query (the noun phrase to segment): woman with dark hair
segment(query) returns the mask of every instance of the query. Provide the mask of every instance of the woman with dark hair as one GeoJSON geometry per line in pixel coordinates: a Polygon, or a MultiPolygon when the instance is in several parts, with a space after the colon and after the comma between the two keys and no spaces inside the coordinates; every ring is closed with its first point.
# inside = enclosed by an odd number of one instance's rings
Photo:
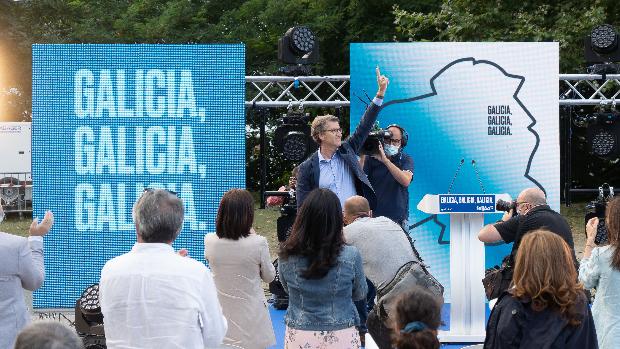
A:
{"type": "Polygon", "coordinates": [[[605,222],[608,234],[609,245],[596,247],[594,242],[599,222],[598,218],[593,218],[589,220],[586,226],[587,239],[583,256],[579,269],[579,280],[589,289],[596,288],[596,293],[592,309],[593,316],[596,327],[599,346],[604,349],[616,348],[620,342],[620,197],[616,197],[607,203],[605,222]]]}
{"type": "Polygon", "coordinates": [[[598,348],[593,320],[582,285],[578,281],[570,247],[560,236],[544,229],[539,229],[526,233],[516,254],[513,278],[513,287],[501,295],[491,313],[487,326],[484,348],[598,348]]]}
{"type": "Polygon", "coordinates": [[[232,189],[225,193],[221,200],[216,219],[216,234],[206,234],[205,239],[205,257],[212,271],[223,313],[228,321],[228,330],[224,339],[223,347],[264,349],[276,343],[261,280],[269,284],[275,277],[275,269],[271,261],[267,240],[263,237],[256,234],[252,227],[254,215],[254,201],[252,195],[245,189],[232,189]]]}
{"type": "Polygon", "coordinates": [[[286,327],[285,340],[285,348],[360,348],[360,339],[356,328],[359,324],[359,317],[353,302],[364,299],[367,289],[366,282],[362,267],[362,260],[357,248],[345,245],[343,233],[343,221],[342,210],[338,197],[329,189],[315,189],[307,196],[299,210],[290,235],[280,248],[279,270],[280,280],[289,297],[289,304],[285,318],[286,327]]]}
{"type": "Polygon", "coordinates": [[[441,309],[443,302],[442,298],[436,296],[427,290],[416,286],[409,291],[399,296],[395,303],[394,313],[393,336],[392,342],[395,349],[437,349],[441,346],[437,336],[437,330],[441,324],[441,309]]]}

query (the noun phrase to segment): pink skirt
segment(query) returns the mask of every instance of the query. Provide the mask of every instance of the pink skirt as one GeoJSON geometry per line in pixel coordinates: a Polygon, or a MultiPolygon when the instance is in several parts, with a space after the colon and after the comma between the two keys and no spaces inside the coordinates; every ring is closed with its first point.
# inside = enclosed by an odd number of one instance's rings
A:
{"type": "Polygon", "coordinates": [[[293,329],[286,326],[284,349],[355,349],[359,349],[361,344],[358,330],[354,327],[332,331],[310,331],[293,329]]]}

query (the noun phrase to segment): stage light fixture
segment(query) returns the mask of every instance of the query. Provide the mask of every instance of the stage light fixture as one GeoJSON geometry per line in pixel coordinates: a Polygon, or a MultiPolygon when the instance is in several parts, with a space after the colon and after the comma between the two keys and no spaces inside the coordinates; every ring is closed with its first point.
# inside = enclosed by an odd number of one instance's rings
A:
{"type": "Polygon", "coordinates": [[[592,47],[596,52],[601,53],[608,53],[614,50],[618,45],[618,35],[612,26],[607,24],[606,24],[595,27],[591,32],[591,43],[592,47]]]}
{"type": "Polygon", "coordinates": [[[588,72],[595,74],[608,74],[617,73],[620,68],[615,62],[620,62],[620,44],[619,46],[620,37],[612,25],[606,24],[602,24],[593,28],[590,35],[586,37],[584,41],[586,61],[589,67],[588,72]]]}
{"type": "Polygon", "coordinates": [[[300,27],[295,27],[290,29],[290,37],[291,39],[290,44],[292,49],[299,55],[304,55],[308,54],[312,52],[315,44],[315,37],[312,31],[306,27],[302,26],[300,27]]]}
{"type": "Polygon", "coordinates": [[[103,318],[99,302],[99,284],[93,284],[85,289],[82,293],[80,297],[76,302],[75,311],[75,326],[76,330],[82,339],[86,349],[102,349],[106,348],[103,318]]]}
{"type": "Polygon", "coordinates": [[[303,160],[312,152],[316,150],[316,145],[313,141],[310,135],[310,127],[308,124],[309,118],[309,114],[305,114],[301,108],[295,112],[291,107],[288,111],[280,120],[280,124],[277,128],[274,135],[274,144],[278,150],[282,153],[285,159],[295,162],[299,162],[303,160]]]}
{"type": "Polygon", "coordinates": [[[604,159],[612,160],[620,156],[620,146],[619,142],[620,132],[620,114],[616,111],[610,111],[608,112],[601,112],[592,114],[590,118],[592,120],[588,128],[587,135],[587,139],[590,146],[590,152],[595,155],[604,159]]]}
{"type": "Polygon", "coordinates": [[[298,26],[288,29],[284,36],[278,40],[278,59],[289,66],[281,67],[280,71],[288,75],[308,75],[311,71],[309,65],[313,64],[318,62],[319,54],[319,44],[317,38],[310,28],[303,26],[298,26]]]}

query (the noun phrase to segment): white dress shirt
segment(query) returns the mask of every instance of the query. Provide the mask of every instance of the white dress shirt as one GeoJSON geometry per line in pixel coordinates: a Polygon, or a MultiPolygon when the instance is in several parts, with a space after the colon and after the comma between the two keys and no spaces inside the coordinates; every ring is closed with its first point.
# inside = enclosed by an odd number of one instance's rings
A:
{"type": "Polygon", "coordinates": [[[120,348],[201,348],[218,346],[222,341],[227,330],[227,323],[223,315],[212,276],[204,264],[190,258],[177,255],[169,244],[155,243],[136,243],[130,252],[108,261],[102,270],[99,291],[100,304],[103,313],[107,347],[111,349],[120,348]]]}

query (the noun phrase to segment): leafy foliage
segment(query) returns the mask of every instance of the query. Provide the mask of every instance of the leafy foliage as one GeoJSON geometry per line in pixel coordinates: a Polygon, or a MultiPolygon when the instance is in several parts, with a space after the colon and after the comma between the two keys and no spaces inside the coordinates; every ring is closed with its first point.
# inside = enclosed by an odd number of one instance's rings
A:
{"type": "Polygon", "coordinates": [[[583,57],[583,39],[595,25],[604,23],[619,24],[618,13],[620,6],[616,0],[597,0],[589,2],[570,0],[558,2],[540,1],[512,1],[490,0],[471,1],[465,0],[444,0],[439,11],[427,13],[408,11],[394,5],[394,10],[397,38],[401,40],[423,41],[557,41],[560,45],[560,72],[565,73],[583,73],[585,69],[583,57]]]}
{"type": "MultiPolygon", "coordinates": [[[[31,44],[36,43],[230,43],[243,42],[246,46],[246,75],[277,75],[280,64],[277,60],[277,41],[288,28],[297,25],[308,25],[320,39],[320,60],[312,72],[317,75],[346,74],[349,69],[349,42],[423,41],[559,41],[561,51],[561,73],[583,72],[582,39],[594,25],[606,22],[618,26],[620,6],[617,0],[594,0],[590,2],[571,0],[560,2],[543,1],[459,0],[377,0],[373,1],[351,0],[231,0],[221,1],[181,0],[0,0],[0,30],[4,35],[0,39],[0,63],[10,67],[9,71],[0,69],[0,112],[3,119],[28,120],[31,112],[31,44]]],[[[247,158],[247,187],[256,190],[259,184],[257,145],[258,122],[248,111],[246,140],[247,158]]],[[[273,189],[284,183],[293,164],[288,163],[269,145],[267,188],[273,189]]],[[[272,110],[267,117],[267,137],[271,138],[283,110],[272,110]]],[[[348,127],[348,110],[343,109],[343,129],[348,127]]],[[[336,111],[314,109],[309,111],[314,115],[336,111]]]]}

